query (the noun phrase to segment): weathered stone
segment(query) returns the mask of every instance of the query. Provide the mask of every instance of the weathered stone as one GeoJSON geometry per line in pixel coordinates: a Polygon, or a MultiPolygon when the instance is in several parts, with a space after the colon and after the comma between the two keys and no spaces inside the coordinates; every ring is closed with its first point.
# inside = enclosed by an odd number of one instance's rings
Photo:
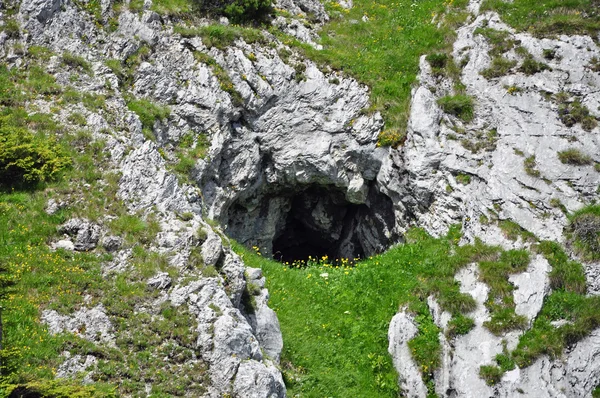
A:
{"type": "Polygon", "coordinates": [[[388,334],[388,340],[389,342],[388,351],[392,357],[393,364],[399,375],[398,380],[400,387],[407,397],[416,398],[427,397],[427,389],[422,379],[420,371],[412,358],[407,342],[419,333],[412,317],[403,310],[393,317],[390,323],[388,334]]]}

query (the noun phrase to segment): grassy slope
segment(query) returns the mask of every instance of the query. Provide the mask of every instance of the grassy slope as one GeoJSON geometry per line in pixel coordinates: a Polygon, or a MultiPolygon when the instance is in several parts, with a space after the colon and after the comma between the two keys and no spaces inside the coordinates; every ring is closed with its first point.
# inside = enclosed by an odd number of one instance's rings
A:
{"type": "Polygon", "coordinates": [[[497,10],[505,22],[521,31],[527,31],[538,36],[550,36],[564,34],[583,34],[596,35],[600,29],[600,2],[596,0],[547,0],[543,1],[531,0],[515,0],[511,2],[505,2],[501,0],[486,0],[480,10],[497,10]]]}
{"type": "Polygon", "coordinates": [[[283,367],[291,396],[298,394],[304,397],[380,397],[397,395],[396,375],[387,352],[387,334],[390,320],[402,305],[407,305],[417,316],[421,335],[410,343],[426,380],[439,364],[438,328],[433,324],[424,300],[430,294],[436,294],[442,307],[456,315],[473,308],[473,303],[468,296],[460,294],[453,276],[458,269],[475,259],[495,255],[499,250],[482,245],[457,247],[458,236],[455,230],[446,238],[434,239],[417,229],[409,234],[410,244],[394,247],[384,254],[363,260],[355,267],[337,267],[321,263],[302,268],[290,268],[257,255],[237,246],[248,266],[263,268],[271,295],[270,304],[278,314],[285,343],[283,367]]]}
{"type": "Polygon", "coordinates": [[[413,1],[409,0],[355,0],[353,9],[345,10],[335,3],[330,6],[331,22],[325,25],[320,34],[324,49],[320,51],[312,49],[307,50],[307,56],[348,74],[371,87],[372,110],[381,111],[386,123],[386,131],[380,143],[396,145],[402,141],[408,117],[411,89],[416,80],[419,57],[424,54],[447,50],[452,40],[453,31],[449,28],[453,17],[448,18],[448,24],[437,27],[441,14],[447,11],[449,5],[459,8],[467,3],[463,0],[447,3],[440,0],[413,1]],[[362,22],[365,15],[369,20],[362,22]]]}

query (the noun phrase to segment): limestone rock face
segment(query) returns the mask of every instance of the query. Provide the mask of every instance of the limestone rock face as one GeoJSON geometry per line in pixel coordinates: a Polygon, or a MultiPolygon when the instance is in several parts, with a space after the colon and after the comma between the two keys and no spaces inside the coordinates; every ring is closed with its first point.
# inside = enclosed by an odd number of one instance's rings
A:
{"type": "MultiPolygon", "coordinates": [[[[555,97],[567,94],[571,101],[578,99],[598,118],[600,76],[587,67],[592,57],[598,57],[600,53],[592,38],[580,36],[539,39],[524,33],[515,33],[492,12],[475,17],[459,30],[452,55],[457,62],[464,65],[460,80],[474,101],[474,121],[467,123],[443,112],[437,101],[443,95],[452,95],[452,82],[433,75],[425,57],[421,59],[420,85],[414,89],[406,145],[397,153],[391,151],[377,177],[383,191],[394,200],[396,214],[414,213],[418,223],[435,236],[445,234],[451,224],[462,223],[465,242],[480,238],[486,243],[509,249],[530,247],[523,239],[508,240],[495,221],[509,220],[540,238],[564,243],[563,230],[568,221],[560,207],[572,212],[597,199],[600,175],[592,165],[600,160],[599,127],[586,130],[579,124],[563,123],[555,97]],[[499,78],[487,79],[479,73],[490,65],[489,45],[483,36],[474,31],[484,26],[506,32],[539,62],[547,63],[550,69],[530,75],[514,70],[499,78]],[[594,160],[590,165],[573,165],[560,162],[558,152],[574,147],[594,160]],[[543,57],[543,49],[553,49],[557,56],[550,60],[543,57]]],[[[598,383],[599,368],[595,363],[597,330],[568,349],[562,359],[540,358],[531,367],[506,372],[501,381],[492,387],[479,377],[479,366],[492,364],[496,355],[515,347],[522,332],[515,331],[499,336],[492,335],[482,324],[490,318],[484,304],[487,299],[487,286],[478,280],[477,265],[462,269],[456,276],[462,292],[472,295],[479,305],[471,315],[476,325],[468,334],[448,340],[442,335],[442,365],[435,375],[437,396],[552,397],[589,396],[598,383]]],[[[534,256],[527,270],[510,277],[517,314],[525,316],[531,323],[540,311],[545,296],[550,292],[548,274],[552,268],[542,256],[534,256]]],[[[597,295],[597,264],[585,263],[589,292],[597,295]]],[[[437,325],[446,330],[434,302],[429,305],[437,325]]],[[[403,384],[408,395],[423,396],[419,387],[403,384]]],[[[511,49],[504,57],[521,63],[520,56],[511,49]]],[[[470,7],[477,13],[479,2],[472,2],[470,7]]],[[[398,369],[402,376],[414,374],[404,369],[398,369]]]]}

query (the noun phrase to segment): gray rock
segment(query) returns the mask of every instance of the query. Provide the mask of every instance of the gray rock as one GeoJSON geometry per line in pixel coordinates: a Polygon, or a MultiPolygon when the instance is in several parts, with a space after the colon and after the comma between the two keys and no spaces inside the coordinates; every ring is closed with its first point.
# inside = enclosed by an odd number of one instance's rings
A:
{"type": "Polygon", "coordinates": [[[88,251],[95,248],[100,238],[101,230],[100,226],[85,219],[74,218],[67,221],[58,228],[59,232],[75,237],[74,246],[74,250],[81,251],[88,251]]]}
{"type": "Polygon", "coordinates": [[[256,361],[250,360],[241,363],[238,370],[233,386],[233,396],[241,398],[262,398],[285,397],[285,387],[280,372],[273,366],[267,366],[264,364],[256,361]]]}
{"type": "MultiPolygon", "coordinates": [[[[82,373],[87,371],[91,368],[96,366],[98,362],[97,358],[91,355],[81,356],[83,355],[77,355],[71,356],[67,353],[68,355],[66,360],[60,365],[56,371],[56,378],[73,378],[82,374],[82,373]]],[[[87,382],[88,383],[93,382],[88,371],[87,373],[84,378],[84,383],[87,382]]]]}
{"type": "Polygon", "coordinates": [[[75,247],[72,241],[67,239],[63,239],[56,242],[51,245],[52,249],[55,250],[60,249],[64,250],[71,251],[75,250],[75,247]]]}
{"type": "Polygon", "coordinates": [[[393,364],[399,375],[399,386],[407,397],[416,398],[427,397],[427,389],[422,379],[420,371],[412,358],[408,345],[408,341],[414,337],[418,332],[417,328],[412,317],[403,310],[394,316],[390,323],[388,334],[388,340],[389,342],[388,351],[392,357],[393,364]]]}
{"type": "Polygon", "coordinates": [[[206,239],[201,246],[201,251],[203,259],[205,265],[213,266],[217,264],[222,255],[223,249],[220,237],[210,229],[207,239],[206,239]]]}
{"type": "Polygon", "coordinates": [[[112,333],[113,327],[102,304],[92,308],[83,308],[77,311],[70,316],[61,315],[54,310],[43,310],[41,318],[42,322],[48,326],[49,333],[54,334],[65,332],[75,333],[88,340],[95,342],[113,342],[114,338],[112,333]]]}
{"type": "Polygon", "coordinates": [[[28,15],[32,17],[37,19],[40,23],[44,24],[48,22],[60,9],[62,4],[62,0],[25,0],[21,2],[20,11],[21,15],[28,15]]]}
{"type": "Polygon", "coordinates": [[[166,272],[161,272],[151,278],[147,281],[147,285],[152,288],[162,290],[166,289],[171,286],[172,280],[166,272]]]}
{"type": "Polygon", "coordinates": [[[117,236],[111,235],[107,235],[109,236],[104,236],[101,241],[101,244],[104,249],[108,252],[114,252],[118,251],[121,247],[123,243],[123,238],[117,236]]]}

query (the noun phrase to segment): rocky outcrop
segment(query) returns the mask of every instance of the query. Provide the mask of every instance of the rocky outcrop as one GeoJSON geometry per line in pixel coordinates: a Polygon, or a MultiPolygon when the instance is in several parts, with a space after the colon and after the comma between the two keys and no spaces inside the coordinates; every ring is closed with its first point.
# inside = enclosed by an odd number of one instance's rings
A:
{"type": "MultiPolygon", "coordinates": [[[[433,74],[425,57],[421,59],[420,85],[414,89],[406,146],[398,153],[391,151],[377,178],[388,196],[402,198],[394,203],[396,213],[412,214],[432,235],[442,235],[453,223],[462,223],[465,241],[473,241],[476,237],[489,244],[500,245],[506,249],[528,247],[524,239],[510,240],[497,225],[497,221],[510,220],[541,239],[564,242],[563,229],[567,223],[564,211],[574,211],[596,198],[600,175],[592,165],[574,165],[561,162],[557,152],[574,147],[598,162],[600,151],[598,128],[563,122],[556,98],[561,96],[579,100],[597,118],[600,97],[596,89],[600,76],[586,67],[593,57],[598,57],[599,51],[592,38],[579,36],[550,39],[537,39],[526,33],[516,33],[501,22],[495,13],[486,13],[475,18],[459,30],[452,55],[463,67],[460,82],[466,86],[466,94],[474,99],[475,119],[468,123],[443,112],[437,101],[441,96],[453,94],[451,81],[433,74]],[[504,76],[488,79],[480,74],[491,62],[490,45],[477,29],[485,27],[508,32],[507,41],[512,40],[538,62],[547,63],[550,68],[528,75],[515,69],[504,76]],[[543,57],[543,49],[554,51],[555,56],[549,59],[543,57]]],[[[479,305],[471,315],[476,325],[468,334],[448,340],[440,335],[443,348],[442,365],[435,376],[437,396],[523,396],[544,397],[589,396],[598,383],[595,338],[597,331],[568,349],[563,358],[552,361],[547,358],[539,359],[530,367],[507,372],[496,386],[489,386],[479,376],[479,366],[492,364],[496,355],[515,347],[522,332],[509,332],[498,338],[482,325],[489,317],[484,304],[487,298],[487,286],[478,280],[476,265],[461,270],[456,277],[461,284],[461,291],[472,295],[479,305]]],[[[550,292],[548,278],[550,266],[542,256],[536,256],[524,273],[512,275],[509,280],[516,288],[513,293],[517,314],[525,316],[531,323],[541,309],[544,297],[550,292]]],[[[595,292],[595,264],[586,264],[590,292],[595,292]]],[[[504,54],[507,59],[522,62],[522,56],[513,49],[504,54]]],[[[445,329],[435,305],[429,304],[437,325],[445,329]]],[[[407,395],[426,396],[418,388],[405,386],[407,395]]],[[[472,1],[471,7],[476,13],[479,5],[472,1]]]]}

